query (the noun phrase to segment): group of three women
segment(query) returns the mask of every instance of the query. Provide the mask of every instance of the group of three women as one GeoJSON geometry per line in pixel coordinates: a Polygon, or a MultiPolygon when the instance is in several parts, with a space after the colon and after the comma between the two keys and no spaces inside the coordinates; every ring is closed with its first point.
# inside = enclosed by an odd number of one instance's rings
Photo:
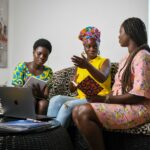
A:
{"type": "MultiPolygon", "coordinates": [[[[128,54],[123,58],[119,64],[118,72],[115,77],[115,82],[110,92],[110,80],[110,73],[111,65],[109,59],[104,58],[99,55],[100,35],[100,31],[94,27],[87,27],[80,32],[79,37],[83,44],[87,57],[83,56],[82,57],[74,56],[71,59],[76,67],[76,72],[72,80],[78,84],[88,76],[90,76],[103,88],[97,95],[88,97],[71,82],[70,85],[70,89],[73,93],[76,89],[78,94],[76,97],[71,97],[58,95],[53,97],[48,103],[47,99],[48,93],[48,86],[41,90],[38,85],[33,87],[33,93],[36,99],[37,113],[45,114],[47,110],[47,115],[55,117],[63,126],[67,127],[71,116],[76,125],[88,142],[92,150],[104,150],[105,148],[103,143],[102,132],[101,133],[102,128],[115,129],[123,129],[132,128],[144,124],[150,120],[150,78],[149,74],[150,64],[150,49],[148,45],[146,28],[144,22],[138,18],[133,17],[125,20],[121,25],[119,35],[119,42],[122,47],[128,47],[128,54]]],[[[33,48],[33,53],[34,59],[32,62],[24,63],[20,63],[15,69],[12,83],[16,86],[23,86],[23,85],[29,76],[35,76],[44,80],[50,80],[52,76],[52,70],[48,67],[44,66],[44,64],[47,60],[52,48],[50,42],[44,39],[36,41],[33,48]]]]}

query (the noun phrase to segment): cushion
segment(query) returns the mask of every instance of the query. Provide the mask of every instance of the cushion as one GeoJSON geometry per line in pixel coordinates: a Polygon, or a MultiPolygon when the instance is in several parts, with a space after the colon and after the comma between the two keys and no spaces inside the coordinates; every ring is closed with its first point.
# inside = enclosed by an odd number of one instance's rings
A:
{"type": "Polygon", "coordinates": [[[115,78],[115,74],[117,73],[118,67],[118,63],[111,63],[111,88],[113,86],[115,78]]]}
{"type": "Polygon", "coordinates": [[[70,78],[72,78],[74,74],[75,70],[75,67],[71,67],[67,68],[57,71],[54,73],[52,78],[49,82],[48,84],[50,88],[49,97],[50,98],[56,95],[61,95],[74,96],[77,94],[75,93],[71,93],[69,89],[70,78]]]}
{"type": "Polygon", "coordinates": [[[147,123],[145,124],[135,128],[123,130],[119,129],[121,130],[110,130],[108,131],[117,132],[126,133],[133,134],[137,134],[150,135],[150,123],[147,123]]]}

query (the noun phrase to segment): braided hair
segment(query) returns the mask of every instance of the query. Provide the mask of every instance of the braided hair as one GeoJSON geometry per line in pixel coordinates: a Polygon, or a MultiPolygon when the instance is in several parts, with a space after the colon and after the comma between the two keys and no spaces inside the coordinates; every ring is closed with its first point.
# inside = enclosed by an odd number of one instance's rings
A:
{"type": "Polygon", "coordinates": [[[122,78],[122,88],[123,94],[128,92],[132,87],[131,76],[131,64],[133,59],[138,52],[143,49],[148,51],[149,53],[150,51],[150,49],[147,43],[148,42],[147,37],[147,33],[146,28],[144,22],[140,19],[134,17],[126,19],[122,24],[123,29],[124,28],[126,34],[136,43],[137,47],[137,49],[132,52],[131,53],[127,61],[121,70],[126,66],[126,68],[123,73],[122,78]]]}

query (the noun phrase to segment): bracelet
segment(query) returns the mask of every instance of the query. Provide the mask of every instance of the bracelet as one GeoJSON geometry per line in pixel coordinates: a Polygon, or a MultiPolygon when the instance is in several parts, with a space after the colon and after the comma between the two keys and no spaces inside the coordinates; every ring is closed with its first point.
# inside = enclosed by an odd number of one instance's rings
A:
{"type": "Polygon", "coordinates": [[[77,87],[77,83],[75,81],[71,81],[72,84],[76,87],[77,87]]]}
{"type": "Polygon", "coordinates": [[[107,96],[106,94],[105,101],[103,102],[108,103],[110,102],[110,98],[109,93],[107,96]]]}

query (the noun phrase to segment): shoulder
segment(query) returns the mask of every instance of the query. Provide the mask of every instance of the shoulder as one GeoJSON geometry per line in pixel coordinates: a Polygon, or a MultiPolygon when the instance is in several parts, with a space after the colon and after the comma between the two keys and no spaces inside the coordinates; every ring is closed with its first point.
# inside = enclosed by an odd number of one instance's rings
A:
{"type": "Polygon", "coordinates": [[[25,62],[19,62],[16,67],[16,69],[25,69],[26,67],[26,66],[25,62]]]}
{"type": "Polygon", "coordinates": [[[136,55],[133,60],[134,61],[149,61],[150,63],[150,52],[147,52],[149,51],[142,49],[144,50],[140,50],[136,55]]]}
{"type": "Polygon", "coordinates": [[[53,72],[52,68],[48,67],[49,66],[44,66],[44,71],[46,72],[50,72],[48,73],[53,74],[53,72]]]}
{"type": "Polygon", "coordinates": [[[150,52],[144,49],[142,50],[141,50],[137,53],[137,57],[138,55],[145,56],[147,55],[150,56],[150,52]]]}
{"type": "Polygon", "coordinates": [[[143,69],[148,67],[149,69],[150,67],[150,52],[149,52],[146,50],[140,50],[135,56],[133,59],[132,63],[131,64],[132,69],[133,68],[137,68],[138,70],[139,67],[143,69]]]}
{"type": "Polygon", "coordinates": [[[100,56],[99,54],[97,57],[97,60],[102,61],[110,61],[108,58],[100,56]]]}
{"type": "Polygon", "coordinates": [[[106,58],[101,56],[97,56],[97,60],[102,64],[106,64],[110,65],[111,62],[110,62],[109,58],[106,58]]]}

